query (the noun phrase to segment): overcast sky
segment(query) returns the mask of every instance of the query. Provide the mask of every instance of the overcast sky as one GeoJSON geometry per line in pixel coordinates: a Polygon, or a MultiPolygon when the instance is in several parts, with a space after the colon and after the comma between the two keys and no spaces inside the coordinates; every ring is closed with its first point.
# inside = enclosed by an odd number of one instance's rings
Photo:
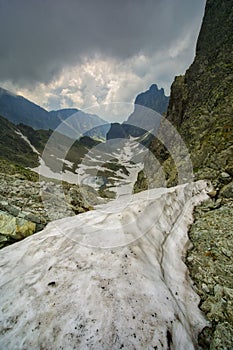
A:
{"type": "MultiPolygon", "coordinates": [[[[90,106],[115,102],[128,103],[134,101],[137,94],[148,89],[152,83],[157,83],[159,87],[164,87],[167,96],[170,92],[170,87],[175,75],[183,74],[193,60],[197,38],[204,12],[205,0],[59,0],[0,0],[0,21],[1,33],[0,56],[0,86],[22,95],[49,110],[70,107],[76,107],[84,110],[90,106]]],[[[124,113],[129,113],[129,107],[125,107],[124,113]]]]}

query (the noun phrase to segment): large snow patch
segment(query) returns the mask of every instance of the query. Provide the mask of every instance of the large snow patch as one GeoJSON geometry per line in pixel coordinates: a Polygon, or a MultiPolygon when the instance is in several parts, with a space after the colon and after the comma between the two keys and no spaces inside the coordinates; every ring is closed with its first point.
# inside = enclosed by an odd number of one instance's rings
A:
{"type": "Polygon", "coordinates": [[[192,221],[192,211],[194,206],[207,198],[207,185],[204,180],[167,189],[150,190],[133,196],[122,208],[117,206],[117,201],[99,207],[94,211],[63,219],[51,223],[43,231],[0,251],[1,276],[0,289],[1,311],[1,329],[0,348],[6,350],[31,349],[35,350],[48,349],[91,349],[96,350],[101,349],[168,349],[187,350],[196,348],[198,334],[207,323],[198,308],[199,298],[193,291],[187,269],[183,261],[189,244],[187,235],[188,227],[192,221]]]}

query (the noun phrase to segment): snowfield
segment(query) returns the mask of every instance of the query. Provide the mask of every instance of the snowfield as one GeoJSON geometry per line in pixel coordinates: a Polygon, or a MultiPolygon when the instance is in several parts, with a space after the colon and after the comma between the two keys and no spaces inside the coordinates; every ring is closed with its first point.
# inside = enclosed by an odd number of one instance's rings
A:
{"type": "Polygon", "coordinates": [[[181,185],[176,187],[151,190],[127,197],[122,197],[105,205],[98,206],[96,210],[50,223],[44,230],[20,242],[0,250],[1,277],[0,281],[1,325],[0,348],[6,350],[32,349],[36,350],[47,349],[90,349],[97,350],[124,349],[131,350],[168,349],[187,350],[197,348],[197,335],[207,323],[198,308],[199,298],[194,292],[184,260],[189,243],[187,233],[188,227],[192,222],[192,211],[194,206],[208,198],[208,186],[204,181],[181,185]]]}

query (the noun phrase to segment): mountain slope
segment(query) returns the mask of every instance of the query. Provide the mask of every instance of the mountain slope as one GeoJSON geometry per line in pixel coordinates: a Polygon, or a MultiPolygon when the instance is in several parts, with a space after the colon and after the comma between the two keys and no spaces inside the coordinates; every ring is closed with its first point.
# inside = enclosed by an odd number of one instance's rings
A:
{"type": "Polygon", "coordinates": [[[87,136],[84,136],[79,139],[74,141],[67,136],[51,130],[35,130],[29,126],[21,124],[17,126],[24,136],[28,139],[32,146],[36,148],[40,155],[43,156],[43,160],[48,167],[55,172],[59,168],[63,171],[67,170],[73,172],[74,172],[78,165],[82,160],[88,150],[95,146],[100,142],[94,140],[87,136]],[[57,143],[48,142],[52,138],[56,139],[57,143]],[[65,160],[61,157],[65,155],[65,160]],[[69,144],[69,148],[65,147],[69,144]],[[45,148],[46,148],[46,152],[44,153],[45,148]]]}
{"type": "Polygon", "coordinates": [[[54,130],[61,124],[61,122],[68,119],[69,125],[63,125],[64,134],[69,137],[76,138],[80,137],[83,134],[92,131],[92,135],[97,134],[95,136],[103,138],[106,136],[106,128],[107,122],[96,115],[85,113],[77,109],[63,109],[49,112],[21,96],[15,95],[4,89],[0,88],[0,114],[16,125],[21,123],[25,125],[29,125],[35,129],[54,130]],[[73,114],[75,116],[69,119],[73,114]],[[101,129],[102,125],[106,126],[101,129]],[[92,130],[96,127],[95,131],[92,130]]]}
{"type": "Polygon", "coordinates": [[[74,108],[65,108],[67,109],[53,110],[49,112],[49,113],[52,118],[56,120],[57,119],[63,120],[68,118],[69,117],[73,114],[78,112],[78,109],[74,108]]]}
{"type": "Polygon", "coordinates": [[[0,156],[1,158],[19,165],[27,167],[35,167],[39,165],[38,156],[37,154],[33,152],[29,144],[25,141],[20,133],[19,129],[13,124],[6,119],[0,116],[0,156]]]}
{"type": "Polygon", "coordinates": [[[8,91],[4,89],[0,88],[0,114],[6,118],[10,121],[15,124],[23,123],[31,126],[35,128],[40,128],[49,129],[51,126],[50,120],[48,118],[48,112],[44,109],[37,105],[24,98],[25,97],[15,95],[8,91]]]}
{"type": "MultiPolygon", "coordinates": [[[[54,131],[50,130],[35,130],[31,127],[26,125],[20,124],[16,126],[5,118],[0,117],[0,147],[1,173],[13,173],[18,172],[29,173],[27,170],[19,167],[30,168],[35,168],[39,166],[41,157],[42,157],[45,147],[54,131]]],[[[74,172],[78,165],[82,160],[88,150],[97,145],[100,142],[94,140],[87,136],[84,136],[75,141],[62,134],[56,133],[58,143],[50,149],[47,149],[47,154],[43,156],[43,160],[50,169],[55,171],[59,166],[63,171],[67,170],[71,172],[74,172]],[[59,154],[58,149],[62,153],[66,154],[66,159],[68,162],[62,160],[55,157],[48,157],[48,155],[59,154]],[[64,152],[64,149],[68,143],[70,146],[68,152],[64,152]]]]}

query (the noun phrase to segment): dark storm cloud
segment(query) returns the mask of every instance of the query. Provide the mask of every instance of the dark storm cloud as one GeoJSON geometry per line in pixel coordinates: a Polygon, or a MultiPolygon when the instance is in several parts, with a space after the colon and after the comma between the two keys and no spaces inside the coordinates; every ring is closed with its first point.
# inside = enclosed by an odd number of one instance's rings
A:
{"type": "Polygon", "coordinates": [[[176,39],[186,31],[190,24],[201,18],[203,13],[204,0],[103,0],[0,0],[0,20],[1,34],[0,57],[0,81],[10,80],[14,83],[21,83],[47,82],[65,66],[75,64],[92,55],[99,54],[121,59],[126,59],[140,52],[148,54],[167,47],[176,39]]]}

